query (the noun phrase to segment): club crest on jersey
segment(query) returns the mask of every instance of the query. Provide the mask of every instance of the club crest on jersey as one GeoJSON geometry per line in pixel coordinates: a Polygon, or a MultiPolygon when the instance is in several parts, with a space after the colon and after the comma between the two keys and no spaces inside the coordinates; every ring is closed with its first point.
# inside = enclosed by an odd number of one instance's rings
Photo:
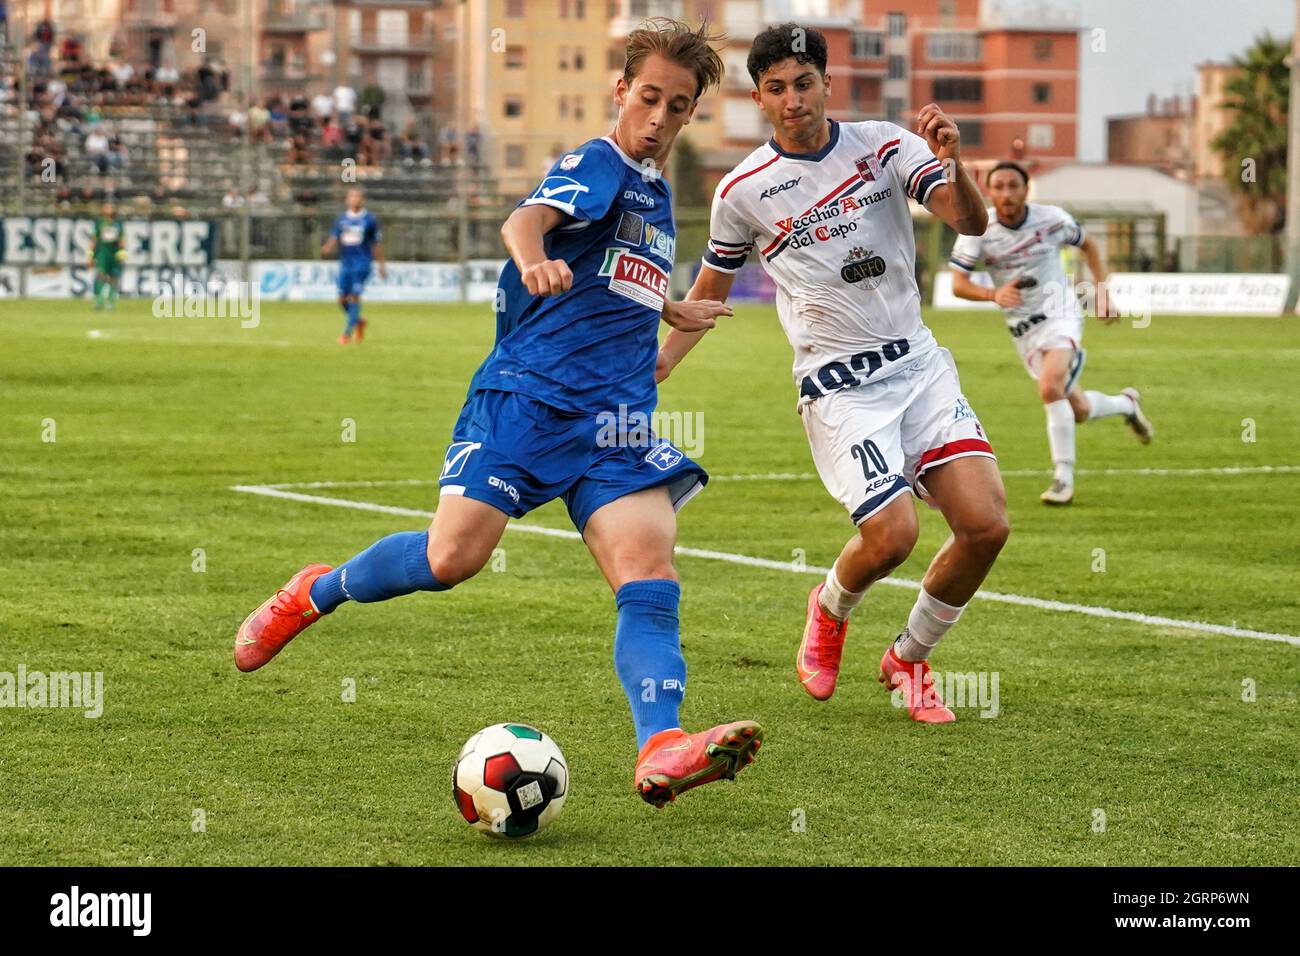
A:
{"type": "Polygon", "coordinates": [[[874,181],[883,178],[883,171],[875,154],[868,154],[858,158],[855,162],[858,173],[862,180],[868,182],[874,181]]]}
{"type": "Polygon", "coordinates": [[[621,248],[606,248],[604,260],[598,274],[609,277],[609,289],[613,292],[633,300],[656,311],[661,311],[668,289],[668,272],[656,265],[648,259],[621,248]]]}
{"type": "Polygon", "coordinates": [[[879,286],[886,271],[886,260],[870,251],[855,246],[845,258],[841,271],[842,278],[848,283],[861,283],[863,288],[874,289],[879,286]]]}

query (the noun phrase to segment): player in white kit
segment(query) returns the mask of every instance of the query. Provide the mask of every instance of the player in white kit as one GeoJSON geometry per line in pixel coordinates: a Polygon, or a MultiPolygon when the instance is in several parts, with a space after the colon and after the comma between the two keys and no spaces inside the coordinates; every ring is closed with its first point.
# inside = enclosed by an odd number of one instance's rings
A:
{"type": "Polygon", "coordinates": [[[1048,505],[1068,505],[1074,496],[1075,424],[1107,416],[1123,416],[1142,443],[1150,443],[1154,429],[1140,407],[1140,393],[1130,386],[1117,395],[1082,390],[1078,383],[1086,354],[1081,345],[1083,318],[1078,299],[1069,287],[1061,262],[1060,247],[1068,244],[1080,248],[1089,266],[1096,291],[1097,316],[1108,324],[1117,320],[1109,313],[1104,292],[1106,273],[1098,248],[1069,214],[1055,206],[1026,202],[1029,175],[1020,165],[1007,161],[993,166],[987,184],[994,205],[988,210],[989,226],[983,236],[959,235],[951,254],[954,294],[965,299],[996,302],[1005,312],[1008,328],[1028,372],[1036,380],[1046,409],[1049,446],[1054,464],[1053,484],[1039,497],[1048,505]],[[997,288],[978,285],[968,277],[982,259],[997,288]]]}
{"type": "MultiPolygon", "coordinates": [[[[886,576],[909,556],[919,535],[913,492],[941,510],[953,533],[932,562],[906,626],[881,659],[880,681],[902,689],[912,720],[943,724],[955,719],[935,689],[926,658],[981,584],[1009,534],[1003,486],[987,436],[963,394],[952,359],[921,320],[910,198],[916,200],[963,234],[981,235],[988,223],[983,199],[959,162],[959,129],[935,104],[922,108],[914,133],[887,122],[838,123],[824,116],[829,87],[825,40],[818,31],[788,23],[766,29],[753,42],[747,65],[757,89],[750,94],[773,126],[774,135],[721,180],[714,197],[708,251],[688,300],[725,300],[748,253],[754,249],[777,287],[777,313],[793,349],[798,406],[819,475],[858,527],[824,581],[812,589],[796,666],[801,685],[817,700],[830,698],[838,677],[848,617],[874,581],[886,576]]],[[[664,378],[703,334],[672,331],[662,346],[657,377],[664,378]]]]}

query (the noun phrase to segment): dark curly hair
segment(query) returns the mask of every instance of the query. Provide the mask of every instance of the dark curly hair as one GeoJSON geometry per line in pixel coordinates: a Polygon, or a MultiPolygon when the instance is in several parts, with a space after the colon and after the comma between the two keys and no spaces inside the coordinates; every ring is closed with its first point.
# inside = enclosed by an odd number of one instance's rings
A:
{"type": "Polygon", "coordinates": [[[813,63],[823,76],[827,63],[827,44],[824,35],[816,29],[800,26],[792,21],[768,27],[755,37],[747,61],[747,69],[756,87],[759,85],[761,75],[777,63],[792,57],[799,63],[813,63]]]}

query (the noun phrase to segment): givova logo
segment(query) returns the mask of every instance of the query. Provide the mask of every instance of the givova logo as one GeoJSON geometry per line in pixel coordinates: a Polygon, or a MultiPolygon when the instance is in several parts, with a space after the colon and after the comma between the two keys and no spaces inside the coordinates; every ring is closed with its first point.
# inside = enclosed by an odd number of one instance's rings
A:
{"type": "Polygon", "coordinates": [[[51,898],[50,925],[54,927],[130,927],[134,936],[148,936],[151,931],[151,893],[82,893],[77,885],[73,885],[68,893],[56,893],[51,898]]]}

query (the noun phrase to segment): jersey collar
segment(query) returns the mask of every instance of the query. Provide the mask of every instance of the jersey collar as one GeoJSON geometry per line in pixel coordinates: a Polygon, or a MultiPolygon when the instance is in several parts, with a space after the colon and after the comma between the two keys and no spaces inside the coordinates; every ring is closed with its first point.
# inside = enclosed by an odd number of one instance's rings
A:
{"type": "Polygon", "coordinates": [[[655,165],[643,165],[635,161],[627,154],[621,148],[611,136],[606,135],[600,138],[612,148],[625,164],[634,169],[648,181],[658,181],[662,176],[662,171],[655,165]]]}
{"type": "Polygon", "coordinates": [[[1000,219],[996,221],[1005,228],[1013,230],[1019,230],[1026,222],[1030,212],[1030,204],[1026,201],[1020,221],[1012,225],[1003,224],[1000,219]]]}
{"type": "Polygon", "coordinates": [[[839,124],[833,119],[828,119],[831,128],[829,139],[825,146],[815,153],[803,153],[789,152],[781,148],[777,143],[774,136],[769,139],[769,146],[782,157],[793,159],[818,162],[825,158],[836,147],[839,136],[839,124]]]}

